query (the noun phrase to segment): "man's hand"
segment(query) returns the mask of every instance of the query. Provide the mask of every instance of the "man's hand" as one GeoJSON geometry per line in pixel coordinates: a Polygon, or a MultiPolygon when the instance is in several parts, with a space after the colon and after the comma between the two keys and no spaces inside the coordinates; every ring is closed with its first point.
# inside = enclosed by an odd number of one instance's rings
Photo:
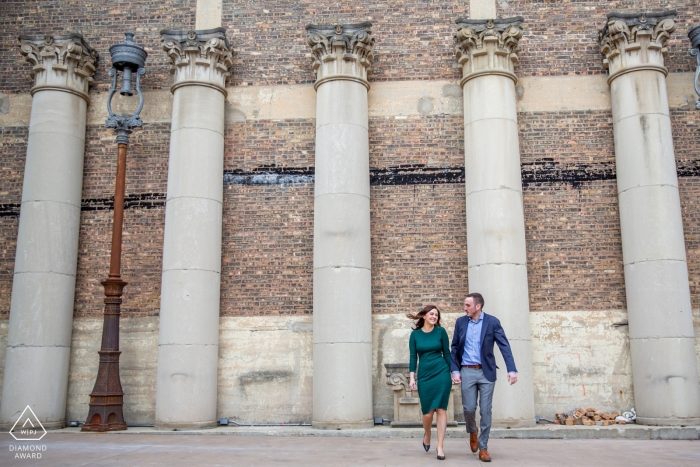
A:
{"type": "Polygon", "coordinates": [[[509,372],[507,378],[510,385],[512,385],[516,383],[517,381],[517,373],[515,372],[509,372]]]}
{"type": "Polygon", "coordinates": [[[453,384],[460,384],[461,382],[461,377],[460,373],[452,373],[451,375],[453,384]]]}

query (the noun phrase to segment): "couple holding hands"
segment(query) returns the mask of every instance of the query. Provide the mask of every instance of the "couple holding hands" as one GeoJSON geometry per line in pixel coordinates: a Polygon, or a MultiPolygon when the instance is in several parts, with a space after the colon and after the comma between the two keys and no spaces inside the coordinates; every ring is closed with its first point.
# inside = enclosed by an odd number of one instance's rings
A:
{"type": "Polygon", "coordinates": [[[424,427],[423,448],[429,452],[433,417],[437,414],[437,459],[445,460],[443,444],[447,423],[447,407],[452,384],[461,384],[462,400],[467,431],[470,435],[470,446],[473,453],[479,450],[479,461],[491,462],[487,447],[491,424],[491,413],[493,393],[496,379],[496,366],[493,344],[497,344],[506,363],[510,385],[517,383],[517,372],[509,343],[499,320],[483,312],[484,298],[480,293],[469,293],[464,302],[465,316],[458,318],[456,322],[450,350],[449,337],[440,322],[440,311],[433,305],[427,305],[417,314],[408,314],[409,319],[417,320],[409,339],[410,359],[410,386],[412,390],[418,390],[424,427]],[[477,395],[479,399],[480,415],[480,431],[476,424],[477,395]]]}

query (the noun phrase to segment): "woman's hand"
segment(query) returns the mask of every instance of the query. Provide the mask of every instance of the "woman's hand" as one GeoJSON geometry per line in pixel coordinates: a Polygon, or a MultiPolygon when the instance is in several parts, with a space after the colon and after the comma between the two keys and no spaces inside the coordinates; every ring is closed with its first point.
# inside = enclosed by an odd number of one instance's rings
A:
{"type": "Polygon", "coordinates": [[[415,374],[414,372],[410,372],[409,375],[409,386],[412,391],[416,391],[417,390],[417,386],[415,378],[415,374]]]}

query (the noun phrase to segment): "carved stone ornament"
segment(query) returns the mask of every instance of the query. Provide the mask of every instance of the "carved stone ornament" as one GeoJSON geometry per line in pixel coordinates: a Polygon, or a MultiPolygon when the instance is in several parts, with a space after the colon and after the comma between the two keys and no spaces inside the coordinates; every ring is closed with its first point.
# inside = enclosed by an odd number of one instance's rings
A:
{"type": "Polygon", "coordinates": [[[507,76],[517,83],[515,68],[518,62],[517,49],[519,41],[523,34],[522,28],[523,18],[518,17],[499,19],[476,20],[461,18],[456,21],[458,30],[454,35],[457,62],[461,68],[463,77],[460,83],[462,87],[469,80],[480,76],[493,74],[507,76]]]}
{"type": "Polygon", "coordinates": [[[371,22],[364,22],[355,24],[317,25],[310,24],[305,27],[308,33],[307,43],[312,49],[313,68],[316,73],[315,90],[323,83],[330,80],[347,80],[359,82],[369,90],[370,86],[367,77],[373,56],[374,39],[371,34],[371,22]]]}
{"type": "MultiPolygon", "coordinates": [[[[385,363],[386,373],[386,382],[393,392],[394,396],[394,415],[391,424],[392,427],[417,427],[422,426],[420,402],[418,391],[412,391],[409,386],[409,363],[385,363]]],[[[454,390],[458,387],[453,385],[449,397],[447,410],[448,426],[457,426],[454,417],[454,390]]]]}
{"type": "Polygon", "coordinates": [[[638,70],[655,70],[667,75],[668,71],[664,65],[664,59],[668,52],[666,46],[669,37],[675,30],[675,23],[673,19],[676,15],[676,11],[666,11],[661,13],[637,14],[630,14],[612,13],[607,15],[608,20],[606,25],[599,33],[600,51],[605,57],[602,64],[609,70],[608,84],[622,74],[638,70]]]}
{"type": "Polygon", "coordinates": [[[34,85],[31,90],[31,94],[43,90],[55,90],[72,93],[81,97],[89,104],[90,100],[88,94],[89,87],[93,82],[93,77],[99,56],[97,52],[87,44],[81,35],[77,33],[72,33],[67,35],[51,36],[19,36],[21,53],[33,66],[30,74],[34,80],[34,85]]]}
{"type": "Polygon", "coordinates": [[[225,35],[226,29],[221,27],[215,29],[191,31],[179,31],[165,30],[161,31],[161,39],[164,51],[166,51],[172,62],[171,73],[175,78],[171,89],[172,93],[179,87],[189,85],[209,86],[218,90],[226,96],[226,81],[230,75],[229,70],[232,64],[234,54],[225,35]]]}

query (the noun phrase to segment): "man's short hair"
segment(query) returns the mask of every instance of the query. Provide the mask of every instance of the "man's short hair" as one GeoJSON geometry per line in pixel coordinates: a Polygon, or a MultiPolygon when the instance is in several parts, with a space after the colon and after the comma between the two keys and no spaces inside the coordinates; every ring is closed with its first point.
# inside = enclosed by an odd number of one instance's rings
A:
{"type": "Polygon", "coordinates": [[[479,293],[469,293],[466,298],[472,298],[476,307],[476,305],[481,305],[482,310],[485,302],[483,296],[479,293]]]}

